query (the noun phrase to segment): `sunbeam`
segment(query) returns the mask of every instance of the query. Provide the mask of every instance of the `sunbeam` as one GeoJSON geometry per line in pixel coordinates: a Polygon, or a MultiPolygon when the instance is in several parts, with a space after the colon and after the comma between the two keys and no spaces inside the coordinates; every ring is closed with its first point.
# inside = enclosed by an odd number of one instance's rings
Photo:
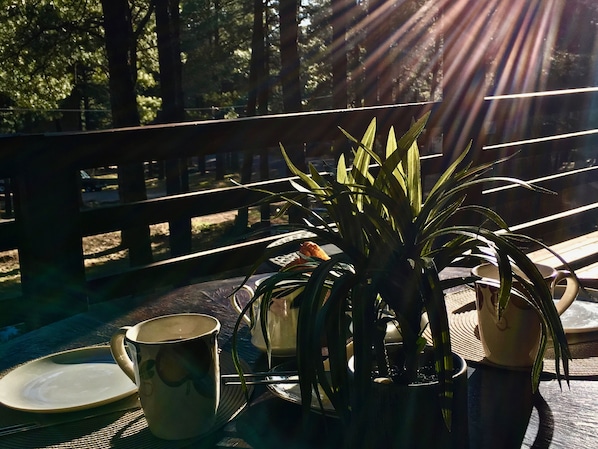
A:
{"type": "Polygon", "coordinates": [[[479,115],[488,123],[500,119],[513,129],[500,130],[507,134],[520,132],[531,126],[534,115],[529,102],[512,102],[510,109],[500,108],[502,117],[495,117],[497,102],[484,101],[492,97],[539,92],[566,88],[595,86],[598,79],[598,53],[597,12],[590,0],[565,1],[561,0],[442,0],[354,1],[346,0],[332,21],[350,24],[345,33],[337,33],[327,55],[335,57],[345,51],[353,60],[348,69],[349,85],[364,92],[361,105],[393,104],[435,100],[445,123],[437,123],[443,130],[443,138],[452,143],[444,148],[460,148],[481,129],[479,115]],[[587,73],[577,73],[576,60],[584,57],[591,59],[583,62],[587,73]],[[566,63],[576,68],[568,72],[566,63]]]}

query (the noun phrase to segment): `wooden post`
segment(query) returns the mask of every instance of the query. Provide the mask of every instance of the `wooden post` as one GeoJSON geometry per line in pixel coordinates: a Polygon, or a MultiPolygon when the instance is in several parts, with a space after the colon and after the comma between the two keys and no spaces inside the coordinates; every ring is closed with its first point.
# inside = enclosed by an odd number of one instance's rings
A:
{"type": "Polygon", "coordinates": [[[80,225],[78,169],[62,166],[61,162],[50,157],[45,157],[40,150],[38,157],[23,157],[19,175],[15,179],[14,187],[16,220],[18,224],[19,254],[23,295],[23,307],[28,325],[33,328],[87,310],[87,296],[80,225]]]}
{"type": "Polygon", "coordinates": [[[4,186],[4,212],[1,218],[13,218],[13,208],[12,193],[11,178],[3,178],[4,186]]]}
{"type": "MultiPolygon", "coordinates": [[[[191,219],[187,217],[174,219],[169,221],[169,227],[170,239],[169,237],[171,256],[179,256],[191,253],[192,241],[192,232],[191,219]]],[[[188,168],[185,159],[171,159],[166,161],[166,191],[168,195],[172,195],[187,192],[189,191],[189,185],[187,172],[188,168]]]]}

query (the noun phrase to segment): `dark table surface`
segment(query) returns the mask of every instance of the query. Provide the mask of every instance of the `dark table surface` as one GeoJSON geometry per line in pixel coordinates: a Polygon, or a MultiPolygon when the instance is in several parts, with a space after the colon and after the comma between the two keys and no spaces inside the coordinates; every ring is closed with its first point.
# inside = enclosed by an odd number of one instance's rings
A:
{"type": "MultiPolygon", "coordinates": [[[[233,420],[211,435],[200,440],[180,442],[164,442],[153,437],[147,429],[135,396],[98,409],[49,416],[41,414],[15,411],[0,405],[0,436],[5,425],[24,423],[44,423],[48,426],[0,437],[0,448],[23,447],[179,447],[183,446],[213,448],[233,447],[272,448],[299,448],[338,447],[338,437],[342,430],[337,420],[312,414],[309,431],[305,429],[300,407],[276,397],[266,387],[260,386],[253,391],[249,406],[233,420]]],[[[562,387],[549,375],[542,382],[538,393],[532,394],[529,374],[470,363],[468,370],[469,439],[471,448],[597,448],[598,442],[598,377],[576,378],[562,387]]],[[[222,325],[219,343],[225,353],[230,351],[232,333],[237,314],[230,305],[227,295],[242,282],[242,278],[220,281],[211,281],[135,298],[124,298],[91,306],[89,311],[30,332],[0,345],[0,373],[4,375],[15,367],[34,359],[65,350],[106,343],[119,327],[164,314],[186,312],[208,313],[218,318],[222,325]]],[[[248,343],[248,332],[245,328],[241,351],[242,357],[253,370],[264,369],[267,365],[266,358],[248,343]]]]}

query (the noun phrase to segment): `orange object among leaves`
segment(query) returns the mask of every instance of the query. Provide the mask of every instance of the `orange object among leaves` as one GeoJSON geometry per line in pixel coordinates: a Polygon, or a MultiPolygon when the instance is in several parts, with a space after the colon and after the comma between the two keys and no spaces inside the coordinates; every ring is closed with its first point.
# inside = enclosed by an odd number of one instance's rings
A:
{"type": "Polygon", "coordinates": [[[299,253],[299,257],[288,263],[283,269],[284,270],[291,268],[296,265],[300,265],[309,261],[310,258],[315,258],[323,260],[329,260],[330,258],[326,252],[317,244],[311,241],[306,241],[301,244],[298,253],[299,253]]]}

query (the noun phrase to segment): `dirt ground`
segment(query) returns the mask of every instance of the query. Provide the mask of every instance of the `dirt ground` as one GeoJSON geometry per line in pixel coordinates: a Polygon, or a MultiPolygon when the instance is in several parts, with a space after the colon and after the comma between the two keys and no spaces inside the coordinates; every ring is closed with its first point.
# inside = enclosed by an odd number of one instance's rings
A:
{"type": "MultiPolygon", "coordinates": [[[[105,273],[120,271],[128,266],[128,253],[121,245],[120,232],[113,232],[94,236],[84,237],[82,244],[85,261],[86,275],[92,277],[105,273]]],[[[225,226],[232,225],[236,216],[236,210],[192,219],[193,241],[195,251],[200,250],[197,246],[218,237],[225,226]]],[[[0,253],[0,298],[20,294],[20,277],[18,251],[13,250],[0,253]]],[[[90,174],[95,177],[106,181],[107,186],[100,192],[83,193],[84,204],[89,207],[118,202],[116,168],[107,168],[103,170],[90,170],[90,174]],[[85,198],[92,198],[89,204],[85,203],[85,198]],[[98,202],[93,195],[103,198],[98,202]]],[[[150,231],[154,260],[160,260],[166,258],[168,254],[168,224],[164,223],[150,226],[150,231]]],[[[214,181],[214,174],[192,172],[189,179],[192,190],[221,187],[230,184],[230,178],[237,179],[236,175],[228,175],[224,180],[214,181]]],[[[146,185],[148,198],[165,195],[164,180],[159,180],[155,178],[147,178],[146,185]]],[[[0,204],[0,210],[4,211],[4,204],[0,204]]]]}
{"type": "MultiPolygon", "coordinates": [[[[118,271],[125,268],[128,263],[128,251],[121,246],[121,234],[119,231],[82,238],[85,268],[88,275],[93,276],[102,272],[109,272],[118,271]]],[[[20,283],[19,259],[17,250],[13,250],[0,253],[0,297],[19,294],[20,283]]],[[[236,211],[231,211],[192,219],[192,227],[194,240],[210,241],[216,233],[222,232],[222,227],[232,225],[236,216],[236,211]]],[[[159,260],[166,257],[168,252],[168,223],[163,223],[150,226],[150,232],[155,260],[159,260]]]]}

